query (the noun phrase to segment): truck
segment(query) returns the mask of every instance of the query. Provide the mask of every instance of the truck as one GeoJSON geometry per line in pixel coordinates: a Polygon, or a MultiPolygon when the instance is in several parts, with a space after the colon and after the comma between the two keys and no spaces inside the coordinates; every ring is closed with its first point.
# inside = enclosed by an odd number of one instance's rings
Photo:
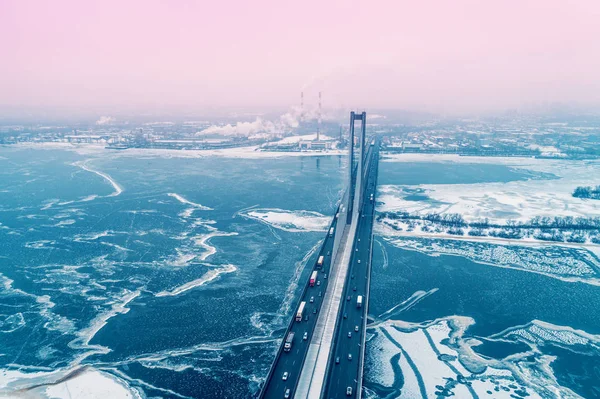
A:
{"type": "Polygon", "coordinates": [[[334,227],[331,227],[329,231],[329,236],[333,236],[334,232],[334,227]]]}
{"type": "Polygon", "coordinates": [[[322,267],[323,265],[324,260],[324,256],[322,255],[318,257],[317,265],[318,267],[322,267]]]}
{"type": "Polygon", "coordinates": [[[306,303],[307,302],[303,301],[301,302],[296,314],[296,320],[297,322],[301,322],[302,320],[304,309],[306,305],[306,303]]]}
{"type": "Polygon", "coordinates": [[[309,283],[312,288],[315,285],[317,278],[318,271],[314,270],[311,275],[309,283]]]}
{"type": "Polygon", "coordinates": [[[286,338],[284,346],[284,351],[288,352],[291,350],[293,342],[294,336],[295,335],[294,332],[289,332],[286,338]]]}
{"type": "Polygon", "coordinates": [[[361,308],[362,307],[363,297],[364,296],[360,295],[357,298],[357,308],[361,308]]]}

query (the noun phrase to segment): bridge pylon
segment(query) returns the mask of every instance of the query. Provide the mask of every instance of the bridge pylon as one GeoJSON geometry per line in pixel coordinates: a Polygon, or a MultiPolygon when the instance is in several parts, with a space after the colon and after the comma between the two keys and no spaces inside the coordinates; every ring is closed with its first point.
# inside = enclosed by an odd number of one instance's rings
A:
{"type": "Polygon", "coordinates": [[[346,224],[351,224],[354,213],[354,209],[359,209],[358,207],[362,200],[363,187],[364,157],[365,140],[366,132],[366,112],[358,114],[353,111],[350,115],[349,140],[349,173],[347,202],[345,205],[347,210],[346,219],[346,224]],[[355,132],[355,121],[361,121],[361,127],[358,133],[358,138],[355,132]],[[358,147],[359,153],[358,158],[354,155],[358,147]]]}

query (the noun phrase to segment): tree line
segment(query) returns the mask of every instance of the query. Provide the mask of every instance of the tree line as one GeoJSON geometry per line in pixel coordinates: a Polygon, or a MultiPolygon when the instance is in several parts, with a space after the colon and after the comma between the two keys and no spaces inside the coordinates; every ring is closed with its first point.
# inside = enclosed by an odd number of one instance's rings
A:
{"type": "Polygon", "coordinates": [[[576,188],[572,194],[573,197],[587,199],[600,199],[600,185],[594,187],[590,186],[580,186],[576,188]]]}
{"type": "Polygon", "coordinates": [[[443,225],[445,233],[462,236],[468,227],[468,236],[488,236],[509,239],[519,239],[530,237],[545,241],[584,243],[588,237],[592,243],[600,244],[600,217],[587,217],[557,216],[553,217],[543,216],[537,216],[527,221],[508,220],[506,224],[492,223],[488,218],[470,222],[465,221],[461,214],[453,213],[430,213],[421,215],[403,211],[399,212],[384,212],[378,215],[377,219],[406,220],[410,232],[419,221],[432,223],[439,227],[424,225],[420,228],[425,232],[441,232],[443,225]]]}
{"type": "Polygon", "coordinates": [[[377,218],[380,221],[385,218],[396,220],[421,220],[454,227],[465,227],[485,229],[486,228],[507,228],[526,229],[531,228],[535,229],[554,228],[569,230],[600,230],[600,217],[588,217],[558,216],[551,217],[547,216],[537,216],[527,221],[507,220],[506,224],[502,224],[490,222],[488,218],[467,222],[460,213],[442,213],[414,214],[404,211],[399,212],[384,212],[379,214],[377,218]]]}

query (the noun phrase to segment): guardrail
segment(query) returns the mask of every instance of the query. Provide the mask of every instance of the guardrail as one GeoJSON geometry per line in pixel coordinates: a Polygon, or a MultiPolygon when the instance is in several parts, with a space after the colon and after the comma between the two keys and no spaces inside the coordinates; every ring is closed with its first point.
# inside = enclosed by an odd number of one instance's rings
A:
{"type": "MultiPolygon", "coordinates": [[[[371,238],[369,254],[369,260],[367,270],[367,280],[365,304],[365,315],[362,326],[361,353],[359,360],[359,374],[357,382],[357,399],[362,399],[362,388],[364,372],[364,359],[366,347],[366,328],[368,317],[368,313],[370,293],[370,282],[372,266],[373,246],[374,239],[373,238],[373,225],[375,221],[375,208],[373,210],[371,226],[371,238]]],[[[374,181],[374,186],[377,187],[377,172],[374,181]]],[[[375,191],[373,205],[375,207],[376,195],[376,188],[375,191]]],[[[378,168],[378,163],[376,162],[374,167],[378,168]]]]}

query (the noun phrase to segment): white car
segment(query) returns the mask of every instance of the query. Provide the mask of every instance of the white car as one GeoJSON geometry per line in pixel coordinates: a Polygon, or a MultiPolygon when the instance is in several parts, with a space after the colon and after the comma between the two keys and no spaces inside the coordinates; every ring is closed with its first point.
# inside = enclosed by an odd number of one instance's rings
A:
{"type": "Polygon", "coordinates": [[[359,325],[355,326],[355,332],[358,332],[359,330],[359,326],[357,326],[359,325]]]}
{"type": "Polygon", "coordinates": [[[287,371],[283,373],[282,380],[285,381],[288,379],[289,374],[287,371]]]}
{"type": "Polygon", "coordinates": [[[307,340],[308,336],[308,332],[305,332],[303,336],[303,340],[307,340]]]}

